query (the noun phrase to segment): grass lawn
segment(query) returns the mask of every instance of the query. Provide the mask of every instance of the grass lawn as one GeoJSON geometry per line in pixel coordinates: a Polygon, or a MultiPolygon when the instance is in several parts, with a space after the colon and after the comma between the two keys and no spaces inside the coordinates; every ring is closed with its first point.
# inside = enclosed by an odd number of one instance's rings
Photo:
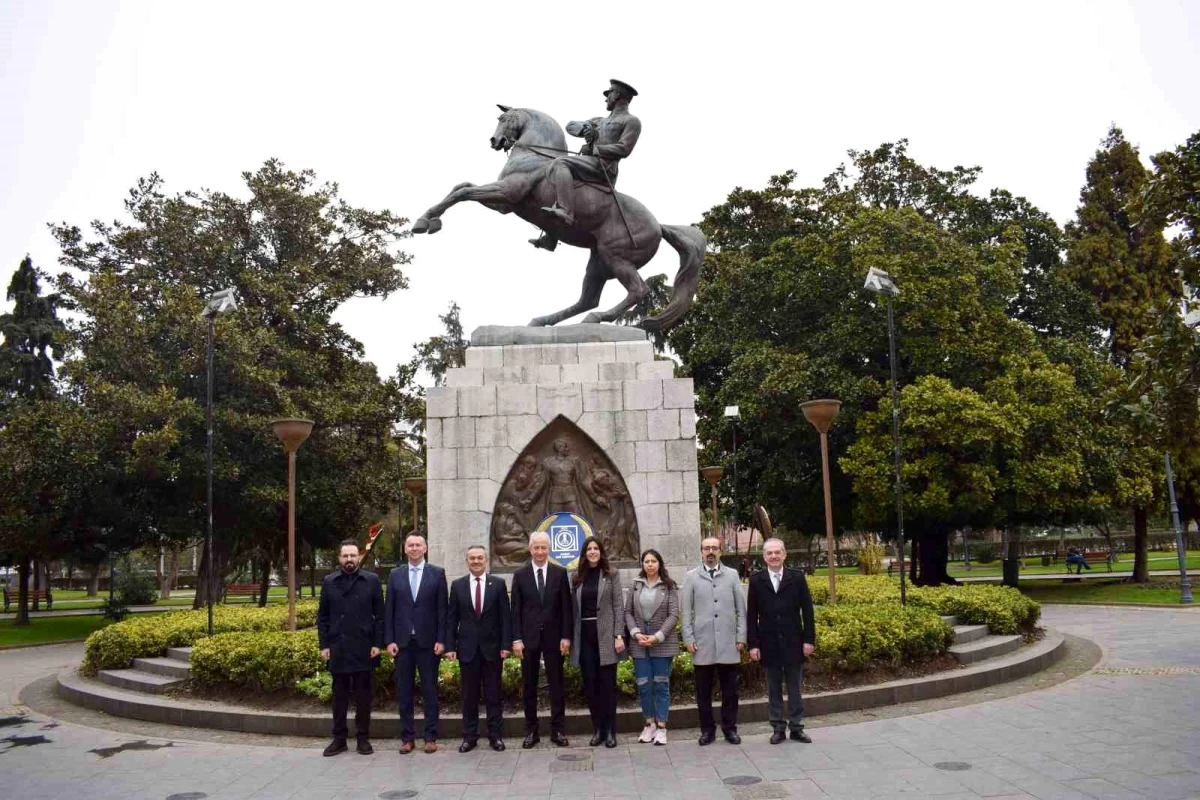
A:
{"type": "MultiPolygon", "coordinates": [[[[965,570],[961,562],[951,561],[948,566],[948,573],[955,577],[971,577],[1000,576],[1002,564],[998,561],[983,565],[973,563],[970,571],[965,570]]],[[[1063,561],[1056,565],[1042,566],[1040,557],[1030,556],[1025,559],[1026,566],[1020,570],[1025,574],[1066,574],[1063,561]]],[[[1149,556],[1149,570],[1178,570],[1178,560],[1175,553],[1151,552],[1149,556]]],[[[1113,571],[1131,571],[1133,566],[1133,553],[1122,553],[1113,565],[1113,571]]],[[[1187,569],[1200,569],[1200,551],[1191,550],[1187,554],[1187,569]]],[[[1092,565],[1092,571],[1107,571],[1104,564],[1092,565]]]]}
{"type": "Polygon", "coordinates": [[[92,632],[108,625],[111,621],[99,615],[34,618],[28,626],[16,627],[11,619],[0,621],[0,647],[19,645],[41,644],[69,640],[86,638],[92,632]]]}
{"type": "Polygon", "coordinates": [[[1145,585],[1095,580],[1066,583],[1050,583],[1043,581],[1019,582],[1020,590],[1030,598],[1042,603],[1102,603],[1119,604],[1124,603],[1170,605],[1180,605],[1180,591],[1178,581],[1158,580],[1145,585]]]}

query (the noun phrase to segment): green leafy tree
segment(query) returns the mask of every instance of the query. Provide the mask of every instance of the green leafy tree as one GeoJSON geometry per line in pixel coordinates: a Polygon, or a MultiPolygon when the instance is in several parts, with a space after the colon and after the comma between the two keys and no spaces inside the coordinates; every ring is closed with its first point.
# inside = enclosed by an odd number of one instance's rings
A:
{"type": "Polygon", "coordinates": [[[460,308],[456,302],[452,302],[446,314],[438,315],[445,331],[415,346],[417,352],[411,363],[416,369],[423,369],[429,373],[437,386],[444,385],[447,372],[451,369],[465,366],[466,350],[469,344],[465,337],[460,318],[460,308]]]}

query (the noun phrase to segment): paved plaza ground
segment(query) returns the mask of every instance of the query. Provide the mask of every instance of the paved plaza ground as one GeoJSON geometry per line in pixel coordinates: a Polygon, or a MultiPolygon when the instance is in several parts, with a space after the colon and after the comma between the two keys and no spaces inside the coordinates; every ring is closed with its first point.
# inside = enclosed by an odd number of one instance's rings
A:
{"type": "MultiPolygon", "coordinates": [[[[813,744],[769,745],[764,724],[742,726],[743,745],[695,746],[696,731],[672,731],[668,747],[641,746],[625,735],[616,750],[586,748],[521,750],[515,739],[501,755],[482,748],[464,757],[449,740],[437,755],[398,756],[392,739],[377,740],[375,756],[321,757],[324,741],[285,739],[173,728],[121,720],[56,705],[48,688],[57,669],[77,663],[83,649],[77,644],[1,652],[0,662],[0,796],[26,799],[67,798],[300,798],[327,800],[410,797],[479,800],[490,798],[879,798],[1104,798],[1200,798],[1200,610],[1046,606],[1044,624],[1097,643],[1104,650],[1099,665],[1070,680],[1039,690],[1040,680],[939,702],[810,720],[813,744]]],[[[1075,638],[1077,654],[1092,646],[1075,638]]]]}

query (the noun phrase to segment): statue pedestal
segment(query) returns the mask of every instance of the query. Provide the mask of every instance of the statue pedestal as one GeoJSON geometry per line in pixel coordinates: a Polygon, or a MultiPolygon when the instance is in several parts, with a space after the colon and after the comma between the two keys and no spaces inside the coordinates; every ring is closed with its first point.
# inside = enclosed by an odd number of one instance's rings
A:
{"type": "MultiPolygon", "coordinates": [[[[658,550],[678,580],[699,558],[700,515],[693,380],[674,378],[672,361],[656,361],[650,343],[638,328],[604,325],[580,325],[549,328],[481,328],[473,332],[465,367],[449,370],[446,385],[427,392],[428,560],[446,568],[449,580],[466,573],[465,549],[476,544],[488,547],[490,570],[498,574],[513,571],[515,564],[501,564],[492,542],[512,541],[522,527],[526,536],[545,510],[553,510],[552,485],[576,487],[580,502],[608,528],[625,532],[626,551],[658,550]]],[[[635,567],[636,555],[621,564],[635,567]]]]}

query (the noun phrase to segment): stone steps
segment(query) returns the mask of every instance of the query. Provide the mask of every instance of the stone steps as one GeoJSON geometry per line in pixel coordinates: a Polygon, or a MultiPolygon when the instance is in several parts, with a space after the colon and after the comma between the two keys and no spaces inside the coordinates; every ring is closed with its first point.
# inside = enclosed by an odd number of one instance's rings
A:
{"type": "Polygon", "coordinates": [[[133,662],[133,671],[141,671],[174,678],[186,679],[190,677],[190,667],[187,662],[174,658],[166,657],[164,658],[135,658],[133,662]]]}
{"type": "Polygon", "coordinates": [[[167,658],[185,662],[190,662],[190,658],[192,651],[192,647],[176,647],[168,648],[167,653],[167,658]]]}
{"type": "Polygon", "coordinates": [[[97,673],[97,678],[104,683],[119,688],[150,694],[162,694],[168,687],[184,682],[184,678],[171,677],[157,674],[138,669],[121,669],[117,670],[102,670],[97,673]]]}
{"type": "Polygon", "coordinates": [[[948,650],[961,664],[971,664],[988,659],[1009,654],[1020,648],[1022,640],[1020,635],[999,636],[995,635],[988,635],[965,644],[954,644],[948,650]]]}
{"type": "Polygon", "coordinates": [[[949,625],[953,627],[958,625],[958,620],[957,616],[950,615],[952,616],[942,616],[941,619],[949,625]]]}
{"type": "Polygon", "coordinates": [[[961,645],[976,641],[989,635],[989,630],[987,625],[953,625],[954,635],[953,645],[961,645]]]}

